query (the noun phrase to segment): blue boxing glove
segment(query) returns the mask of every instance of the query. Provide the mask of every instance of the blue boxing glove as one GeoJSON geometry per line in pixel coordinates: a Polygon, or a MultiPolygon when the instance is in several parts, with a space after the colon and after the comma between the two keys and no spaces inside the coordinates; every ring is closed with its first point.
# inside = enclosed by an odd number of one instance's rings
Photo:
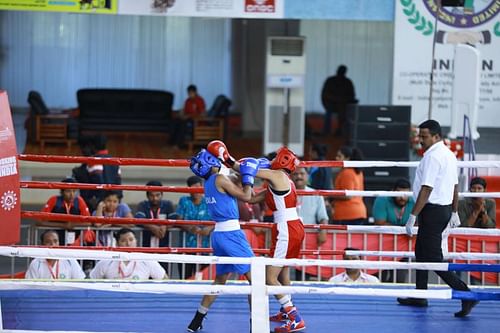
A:
{"type": "Polygon", "coordinates": [[[242,185],[248,185],[253,186],[254,184],[254,178],[258,171],[259,167],[259,162],[257,159],[253,158],[244,158],[240,164],[240,173],[242,177],[242,185]]]}
{"type": "Polygon", "coordinates": [[[259,169],[270,169],[271,165],[270,161],[265,157],[262,157],[258,159],[259,165],[259,169]]]}

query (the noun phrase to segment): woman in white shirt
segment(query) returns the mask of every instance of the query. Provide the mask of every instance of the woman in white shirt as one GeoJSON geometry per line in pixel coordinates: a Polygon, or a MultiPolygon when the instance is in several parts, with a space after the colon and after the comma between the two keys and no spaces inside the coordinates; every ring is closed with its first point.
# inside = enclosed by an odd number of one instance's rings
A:
{"type": "MultiPolygon", "coordinates": [[[[103,260],[97,263],[95,267],[90,273],[90,278],[95,279],[119,279],[140,280],[149,279],[149,278],[158,280],[163,279],[167,279],[168,277],[165,271],[157,261],[141,261],[133,260],[129,261],[103,260]]],[[[134,233],[131,229],[125,228],[121,228],[115,235],[118,247],[137,247],[137,241],[134,233]]]]}

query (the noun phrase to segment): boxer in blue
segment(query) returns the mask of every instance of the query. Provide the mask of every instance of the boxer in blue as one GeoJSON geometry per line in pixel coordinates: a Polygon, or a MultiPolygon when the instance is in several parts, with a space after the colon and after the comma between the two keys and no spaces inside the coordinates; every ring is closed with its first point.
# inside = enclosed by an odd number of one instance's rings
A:
{"type": "MultiPolygon", "coordinates": [[[[253,252],[244,234],[240,228],[237,200],[247,201],[251,200],[254,178],[259,168],[259,161],[253,158],[247,158],[241,161],[240,169],[242,189],[233,182],[230,177],[219,173],[222,163],[214,156],[203,148],[197,155],[191,158],[190,168],[194,174],[205,179],[204,189],[207,206],[212,219],[216,222],[215,228],[211,235],[212,248],[215,256],[238,257],[254,257],[253,252]]],[[[250,265],[244,264],[227,264],[221,265],[217,264],[214,284],[225,284],[231,272],[245,275],[248,281],[251,282],[250,265]]],[[[188,332],[195,332],[202,329],[202,323],[211,305],[216,299],[217,295],[204,295],[197,311],[187,329],[188,332]]]]}

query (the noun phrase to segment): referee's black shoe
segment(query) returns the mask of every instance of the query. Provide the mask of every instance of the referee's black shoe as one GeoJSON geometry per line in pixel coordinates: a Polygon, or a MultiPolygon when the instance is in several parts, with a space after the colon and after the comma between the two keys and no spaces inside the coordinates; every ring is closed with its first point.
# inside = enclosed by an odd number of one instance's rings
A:
{"type": "Polygon", "coordinates": [[[461,311],[455,313],[454,316],[457,317],[461,318],[466,316],[471,313],[472,308],[478,304],[479,302],[480,301],[462,300],[462,307],[461,311]]]}
{"type": "Polygon", "coordinates": [[[427,307],[428,306],[428,302],[426,299],[416,298],[397,298],[398,303],[402,305],[409,306],[423,307],[427,307]]]}
{"type": "Polygon", "coordinates": [[[187,329],[187,332],[195,332],[200,330],[203,328],[202,323],[206,316],[206,314],[202,314],[198,310],[192,320],[187,329]]]}

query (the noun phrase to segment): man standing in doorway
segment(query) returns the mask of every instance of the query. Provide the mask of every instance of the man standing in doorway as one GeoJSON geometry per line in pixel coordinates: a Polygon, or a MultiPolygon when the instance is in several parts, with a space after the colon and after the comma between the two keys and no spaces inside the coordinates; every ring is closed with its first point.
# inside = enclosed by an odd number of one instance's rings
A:
{"type": "Polygon", "coordinates": [[[330,132],[331,124],[331,117],[333,113],[336,113],[338,118],[338,127],[335,135],[338,136],[345,135],[346,128],[346,109],[348,104],[354,104],[358,102],[355,96],[355,89],[351,80],[346,77],[347,69],[346,65],[340,65],[337,70],[336,75],[327,78],[323,86],[321,95],[322,103],[326,112],[324,122],[323,134],[327,136],[330,132]]]}

